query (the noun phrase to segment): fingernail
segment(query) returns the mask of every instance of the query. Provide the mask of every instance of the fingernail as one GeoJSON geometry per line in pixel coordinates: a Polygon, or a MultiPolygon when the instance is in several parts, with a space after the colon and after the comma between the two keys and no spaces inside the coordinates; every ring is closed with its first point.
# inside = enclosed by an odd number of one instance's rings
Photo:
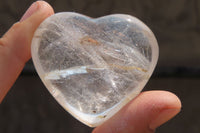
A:
{"type": "Polygon", "coordinates": [[[29,17],[35,12],[38,10],[39,6],[37,2],[34,2],[28,9],[25,13],[20,20],[20,22],[24,21],[25,20],[29,17]]]}
{"type": "Polygon", "coordinates": [[[152,120],[149,126],[149,128],[153,130],[160,126],[161,125],[169,120],[173,117],[180,112],[180,109],[174,108],[176,109],[167,109],[160,112],[158,116],[156,116],[156,118],[152,120]]]}

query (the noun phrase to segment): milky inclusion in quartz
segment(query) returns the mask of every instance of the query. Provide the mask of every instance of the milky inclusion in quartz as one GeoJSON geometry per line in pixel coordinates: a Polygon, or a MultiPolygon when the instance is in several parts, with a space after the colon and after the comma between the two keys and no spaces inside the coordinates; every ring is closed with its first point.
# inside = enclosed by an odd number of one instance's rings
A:
{"type": "Polygon", "coordinates": [[[158,48],[156,39],[150,29],[137,19],[128,15],[117,14],[94,19],[75,13],[66,12],[56,14],[46,19],[39,27],[36,31],[32,43],[32,56],[37,72],[47,88],[59,103],[76,118],[87,125],[92,126],[97,126],[112,116],[129,101],[135,97],[142,89],[152,73],[158,58],[158,48]]]}

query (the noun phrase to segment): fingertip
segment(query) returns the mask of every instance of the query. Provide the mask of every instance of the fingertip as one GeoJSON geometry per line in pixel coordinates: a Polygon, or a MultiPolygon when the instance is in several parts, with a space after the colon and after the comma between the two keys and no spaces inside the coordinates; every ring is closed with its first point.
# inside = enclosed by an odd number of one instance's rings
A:
{"type": "Polygon", "coordinates": [[[171,99],[171,107],[173,108],[177,108],[181,109],[182,105],[181,101],[178,97],[178,96],[171,92],[165,91],[165,93],[168,93],[168,99],[171,99]]]}
{"type": "Polygon", "coordinates": [[[38,7],[37,8],[33,8],[36,10],[32,10],[31,15],[27,16],[29,17],[25,19],[25,22],[23,20],[22,23],[30,22],[33,22],[37,24],[37,23],[41,23],[41,21],[42,21],[46,18],[54,14],[54,11],[51,5],[44,1],[36,1],[36,2],[32,4],[32,5],[27,11],[27,13],[32,6],[34,7],[38,7]],[[33,6],[34,5],[36,6],[33,6]]]}
{"type": "Polygon", "coordinates": [[[156,103],[157,108],[158,107],[167,109],[167,108],[171,109],[169,108],[181,108],[182,106],[180,99],[173,93],[168,91],[163,91],[157,90],[155,91],[150,91],[142,92],[139,96],[141,97],[136,101],[141,102],[148,101],[149,99],[152,103],[156,103]]]}
{"type": "Polygon", "coordinates": [[[54,12],[54,11],[51,5],[48,3],[44,1],[37,1],[37,3],[40,9],[45,11],[47,14],[49,16],[55,13],[54,12]]]}
{"type": "Polygon", "coordinates": [[[174,93],[167,91],[149,91],[147,95],[149,95],[151,94],[153,98],[153,94],[155,96],[152,100],[152,102],[156,103],[156,104],[153,110],[154,114],[154,115],[151,119],[149,123],[149,129],[154,130],[161,125],[168,121],[179,113],[181,110],[182,105],[180,100],[174,93]],[[157,94],[157,98],[156,96],[157,94]]]}
{"type": "MultiPolygon", "coordinates": [[[[20,29],[17,31],[25,34],[19,35],[14,32],[12,38],[20,38],[17,40],[23,40],[23,42],[19,41],[18,41],[22,46],[24,48],[23,52],[21,52],[19,53],[22,59],[22,61],[26,62],[30,59],[31,55],[30,51],[30,47],[32,39],[33,36],[35,31],[37,28],[45,19],[54,14],[54,11],[50,4],[44,1],[38,1],[34,3],[37,5],[37,11],[36,11],[30,16],[23,21],[18,23],[20,25],[18,29],[20,29]]],[[[16,49],[15,50],[16,53],[20,50],[16,49]]]]}
{"type": "Polygon", "coordinates": [[[30,7],[29,7],[21,18],[19,22],[23,22],[24,21],[28,18],[32,16],[32,15],[38,11],[42,10],[46,11],[44,12],[48,14],[47,15],[49,14],[50,15],[54,13],[53,9],[47,2],[43,1],[37,1],[33,3],[32,3],[30,7]]]}

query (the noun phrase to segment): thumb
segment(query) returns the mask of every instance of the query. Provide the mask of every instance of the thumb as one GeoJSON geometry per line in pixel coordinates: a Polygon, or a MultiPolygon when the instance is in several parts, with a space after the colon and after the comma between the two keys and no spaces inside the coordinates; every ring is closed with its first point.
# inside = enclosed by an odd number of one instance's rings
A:
{"type": "Polygon", "coordinates": [[[25,63],[29,60],[31,56],[30,47],[32,38],[34,33],[36,29],[43,20],[54,13],[54,12],[51,6],[47,3],[43,1],[38,1],[34,3],[33,3],[21,19],[20,22],[15,23],[1,39],[0,37],[0,103],[2,100],[21,72],[23,68],[25,63]]]}
{"type": "Polygon", "coordinates": [[[169,120],[179,112],[181,107],[181,103],[177,96],[169,92],[163,91],[147,91],[149,92],[144,92],[142,93],[128,104],[113,117],[98,127],[92,132],[95,133],[153,133],[157,127],[169,120]]]}

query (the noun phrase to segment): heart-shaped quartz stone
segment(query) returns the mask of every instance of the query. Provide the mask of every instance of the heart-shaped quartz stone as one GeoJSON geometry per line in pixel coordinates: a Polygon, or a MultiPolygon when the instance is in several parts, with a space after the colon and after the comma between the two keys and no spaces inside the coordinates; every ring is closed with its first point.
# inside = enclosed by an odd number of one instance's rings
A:
{"type": "Polygon", "coordinates": [[[158,47],[156,39],[150,29],[138,19],[128,15],[118,14],[102,17],[95,19],[75,13],[67,12],[62,13],[58,13],[48,18],[39,26],[34,35],[31,48],[33,61],[37,71],[41,79],[50,92],[63,107],[76,118],[88,126],[94,127],[99,125],[111,117],[125,105],[129,101],[139,94],[150,77],[157,62],[158,56],[158,47]]]}

